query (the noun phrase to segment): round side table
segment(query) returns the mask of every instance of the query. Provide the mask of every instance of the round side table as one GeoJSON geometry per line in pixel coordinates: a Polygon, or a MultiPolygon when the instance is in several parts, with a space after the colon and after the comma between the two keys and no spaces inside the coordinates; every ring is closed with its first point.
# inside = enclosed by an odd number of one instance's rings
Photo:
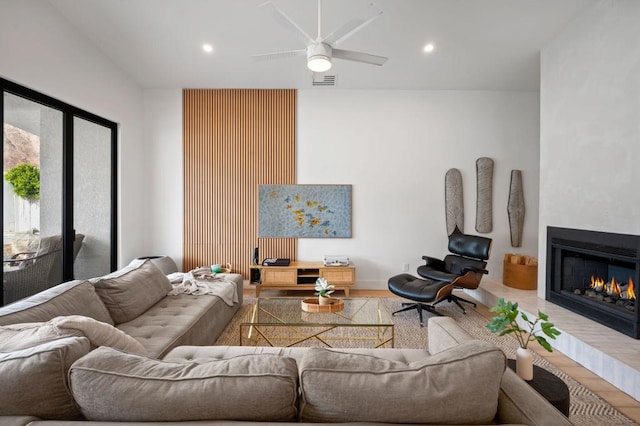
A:
{"type": "MultiPolygon", "coordinates": [[[[570,396],[568,388],[564,381],[552,373],[534,364],[533,369],[533,379],[526,382],[542,396],[566,416],[569,417],[570,400],[570,396]]],[[[507,359],[508,367],[515,371],[517,362],[513,359],[507,359]]]]}

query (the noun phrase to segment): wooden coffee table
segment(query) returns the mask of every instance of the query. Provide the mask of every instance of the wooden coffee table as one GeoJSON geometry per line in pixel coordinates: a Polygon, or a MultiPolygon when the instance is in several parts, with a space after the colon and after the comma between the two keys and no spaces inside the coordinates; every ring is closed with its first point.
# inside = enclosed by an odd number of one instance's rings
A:
{"type": "Polygon", "coordinates": [[[343,298],[344,307],[341,311],[324,313],[303,311],[301,307],[302,298],[296,297],[259,297],[242,320],[240,326],[240,342],[241,346],[304,347],[368,347],[373,348],[394,347],[394,323],[378,298],[343,298]]]}

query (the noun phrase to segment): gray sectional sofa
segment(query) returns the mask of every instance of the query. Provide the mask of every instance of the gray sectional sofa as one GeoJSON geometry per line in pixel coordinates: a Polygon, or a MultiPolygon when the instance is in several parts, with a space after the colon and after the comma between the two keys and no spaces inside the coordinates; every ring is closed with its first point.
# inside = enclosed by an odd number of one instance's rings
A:
{"type": "Polygon", "coordinates": [[[0,425],[118,424],[181,423],[188,421],[210,424],[280,423],[451,424],[571,425],[563,415],[506,367],[505,355],[491,343],[474,340],[449,317],[430,318],[428,327],[429,349],[343,349],[210,346],[242,303],[242,279],[238,276],[226,277],[237,286],[239,301],[230,306],[218,296],[169,295],[166,277],[147,261],[95,280],[66,283],[0,309],[0,425]]]}
{"type": "Polygon", "coordinates": [[[242,304],[242,277],[238,274],[218,274],[235,284],[238,301],[230,306],[218,297],[189,295],[185,294],[167,295],[173,289],[167,277],[149,260],[136,260],[126,267],[109,275],[89,280],[80,280],[64,283],[25,299],[0,308],[0,326],[21,323],[46,322],[58,316],[79,315],[91,318],[114,326],[142,344],[148,356],[160,358],[175,347],[183,345],[207,345],[213,343],[242,304]]]}

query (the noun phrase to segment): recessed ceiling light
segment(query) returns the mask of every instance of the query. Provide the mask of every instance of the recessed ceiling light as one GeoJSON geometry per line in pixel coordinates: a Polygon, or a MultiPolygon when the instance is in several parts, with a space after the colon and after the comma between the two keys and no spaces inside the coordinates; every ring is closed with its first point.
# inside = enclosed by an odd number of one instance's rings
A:
{"type": "Polygon", "coordinates": [[[213,52],[213,46],[210,44],[206,43],[202,45],[202,48],[204,52],[209,53],[213,52]]]}
{"type": "Polygon", "coordinates": [[[424,52],[429,53],[433,51],[435,47],[432,43],[429,43],[425,45],[423,49],[424,52]]]}

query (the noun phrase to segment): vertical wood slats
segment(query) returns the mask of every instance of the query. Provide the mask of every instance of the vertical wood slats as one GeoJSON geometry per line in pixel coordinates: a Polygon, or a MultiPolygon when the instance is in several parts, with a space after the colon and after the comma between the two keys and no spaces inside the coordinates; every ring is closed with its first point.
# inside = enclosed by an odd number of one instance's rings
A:
{"type": "Polygon", "coordinates": [[[210,90],[188,89],[183,91],[184,208],[183,267],[185,271],[204,265],[231,263],[234,272],[240,273],[248,280],[253,247],[259,247],[260,257],[286,257],[296,260],[297,240],[293,238],[278,238],[258,239],[258,184],[295,184],[295,142],[296,90],[242,90],[238,89],[210,90]]]}

